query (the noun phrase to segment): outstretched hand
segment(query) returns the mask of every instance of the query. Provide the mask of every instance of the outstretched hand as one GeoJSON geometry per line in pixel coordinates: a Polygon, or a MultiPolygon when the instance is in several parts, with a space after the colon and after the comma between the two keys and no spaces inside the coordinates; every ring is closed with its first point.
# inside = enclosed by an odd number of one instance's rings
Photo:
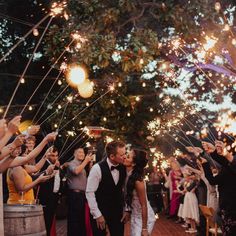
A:
{"type": "Polygon", "coordinates": [[[214,152],[215,150],[215,146],[212,144],[208,142],[203,141],[202,144],[203,148],[205,151],[205,152],[209,154],[214,152]]]}
{"type": "Polygon", "coordinates": [[[38,133],[40,129],[40,125],[34,125],[30,126],[27,130],[27,133],[30,135],[34,135],[38,133]]]}
{"type": "Polygon", "coordinates": [[[21,116],[17,116],[13,118],[8,124],[8,131],[12,134],[16,134],[14,133],[18,132],[18,129],[20,125],[21,120],[21,116]]]}

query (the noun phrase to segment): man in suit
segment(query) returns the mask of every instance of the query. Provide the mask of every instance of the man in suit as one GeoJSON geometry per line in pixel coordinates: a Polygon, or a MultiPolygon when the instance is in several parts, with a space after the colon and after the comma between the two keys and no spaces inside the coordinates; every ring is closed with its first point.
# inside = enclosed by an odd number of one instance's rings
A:
{"type": "Polygon", "coordinates": [[[55,234],[55,228],[53,225],[55,219],[55,215],[58,202],[59,198],[59,192],[61,184],[61,180],[62,178],[60,175],[60,164],[58,160],[58,152],[55,147],[53,147],[48,159],[48,162],[46,162],[42,169],[42,171],[46,171],[46,175],[48,171],[53,171],[54,169],[54,177],[52,178],[48,181],[40,184],[39,187],[39,192],[38,196],[40,204],[44,205],[43,206],[45,222],[47,234],[47,236],[54,236],[55,234]]]}
{"type": "Polygon", "coordinates": [[[88,179],[86,191],[86,198],[87,198],[91,213],[94,219],[92,223],[93,231],[93,236],[102,236],[106,235],[107,226],[110,232],[111,236],[123,236],[124,232],[124,225],[121,221],[123,214],[124,202],[123,189],[125,181],[126,175],[126,171],[123,165],[124,158],[126,155],[126,148],[124,143],[119,141],[112,141],[106,145],[106,158],[93,166],[90,172],[88,179]]]}

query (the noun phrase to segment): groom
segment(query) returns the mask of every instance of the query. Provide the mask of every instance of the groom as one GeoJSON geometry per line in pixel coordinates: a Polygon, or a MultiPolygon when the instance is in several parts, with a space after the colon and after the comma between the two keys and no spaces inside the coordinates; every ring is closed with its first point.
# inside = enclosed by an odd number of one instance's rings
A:
{"type": "Polygon", "coordinates": [[[106,145],[106,158],[93,166],[90,172],[88,179],[86,191],[86,198],[87,198],[91,213],[94,219],[92,224],[94,236],[106,236],[106,228],[108,227],[111,236],[124,236],[124,225],[121,221],[123,213],[124,203],[123,189],[126,175],[125,167],[122,165],[124,158],[126,155],[126,148],[124,143],[119,141],[112,141],[106,145]]]}

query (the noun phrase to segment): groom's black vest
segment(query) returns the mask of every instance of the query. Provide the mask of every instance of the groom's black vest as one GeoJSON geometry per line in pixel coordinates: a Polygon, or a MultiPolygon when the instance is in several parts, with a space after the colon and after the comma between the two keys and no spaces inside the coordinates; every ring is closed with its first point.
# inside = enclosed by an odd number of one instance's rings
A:
{"type": "Polygon", "coordinates": [[[115,185],[111,172],[106,159],[98,163],[101,169],[101,172],[102,178],[100,182],[97,190],[95,194],[98,207],[102,214],[105,218],[117,218],[121,219],[123,211],[124,204],[124,200],[123,189],[126,176],[126,171],[124,166],[120,166],[119,173],[119,180],[117,184],[118,185],[115,185]]]}

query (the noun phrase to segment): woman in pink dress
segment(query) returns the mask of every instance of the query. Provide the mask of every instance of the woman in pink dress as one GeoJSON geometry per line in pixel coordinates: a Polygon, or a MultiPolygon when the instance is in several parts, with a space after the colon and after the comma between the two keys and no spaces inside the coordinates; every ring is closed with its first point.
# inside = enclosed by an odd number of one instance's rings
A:
{"type": "Polygon", "coordinates": [[[170,173],[170,177],[172,186],[172,193],[170,205],[170,217],[174,217],[177,216],[178,209],[180,204],[180,195],[181,195],[177,190],[177,185],[181,178],[181,172],[180,167],[178,163],[179,162],[174,161],[172,162],[171,163],[171,169],[172,169],[170,173]]]}

